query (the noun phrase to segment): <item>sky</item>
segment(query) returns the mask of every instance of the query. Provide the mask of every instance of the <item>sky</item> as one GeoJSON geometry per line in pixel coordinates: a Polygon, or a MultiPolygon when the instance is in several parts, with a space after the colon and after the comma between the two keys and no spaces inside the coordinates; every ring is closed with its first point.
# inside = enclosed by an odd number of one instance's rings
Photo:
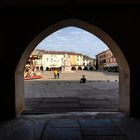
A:
{"type": "Polygon", "coordinates": [[[66,27],[59,30],[46,37],[46,38],[37,45],[36,49],[41,49],[49,51],[63,51],[74,52],[81,53],[85,55],[89,56],[93,58],[99,53],[108,49],[108,48],[105,43],[98,38],[94,35],[80,28],[69,26],[71,27],[66,27]]]}

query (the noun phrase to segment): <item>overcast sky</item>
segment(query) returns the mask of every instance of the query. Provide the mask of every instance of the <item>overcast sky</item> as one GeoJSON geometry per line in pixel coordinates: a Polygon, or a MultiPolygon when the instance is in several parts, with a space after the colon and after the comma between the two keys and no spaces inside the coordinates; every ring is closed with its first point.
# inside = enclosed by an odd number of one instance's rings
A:
{"type": "Polygon", "coordinates": [[[71,26],[59,30],[55,32],[47,37],[41,42],[38,44],[36,48],[39,49],[41,49],[53,51],[69,51],[81,53],[89,56],[95,58],[95,55],[99,53],[108,49],[108,47],[98,38],[92,34],[82,29],[75,27],[71,27],[71,26]]]}

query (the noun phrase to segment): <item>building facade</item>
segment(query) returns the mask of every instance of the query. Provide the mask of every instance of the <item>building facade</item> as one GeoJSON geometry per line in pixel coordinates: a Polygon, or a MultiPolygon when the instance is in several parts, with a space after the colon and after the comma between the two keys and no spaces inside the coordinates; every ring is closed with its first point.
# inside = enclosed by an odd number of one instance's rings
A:
{"type": "Polygon", "coordinates": [[[49,51],[45,51],[42,56],[42,62],[43,70],[47,70],[45,71],[51,70],[55,68],[57,68],[57,69],[62,67],[63,59],[64,58],[62,53],[61,52],[49,51]]]}
{"type": "Polygon", "coordinates": [[[107,50],[102,52],[96,55],[96,67],[99,67],[96,69],[102,69],[110,71],[118,72],[119,71],[118,66],[118,65],[114,56],[110,49],[107,50]]]}
{"type": "Polygon", "coordinates": [[[35,49],[32,53],[31,55],[37,54],[41,54],[40,55],[39,59],[35,59],[34,61],[34,65],[41,70],[46,71],[48,71],[56,69],[62,70],[66,69],[63,67],[69,66],[70,70],[93,70],[95,66],[95,59],[92,58],[87,56],[80,53],[71,52],[59,51],[49,51],[39,50],[35,49]]]}

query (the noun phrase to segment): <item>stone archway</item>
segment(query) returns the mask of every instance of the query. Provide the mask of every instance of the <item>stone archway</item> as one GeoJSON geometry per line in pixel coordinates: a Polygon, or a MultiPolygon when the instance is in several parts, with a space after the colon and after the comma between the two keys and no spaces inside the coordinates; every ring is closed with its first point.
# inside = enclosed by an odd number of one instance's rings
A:
{"type": "Polygon", "coordinates": [[[26,61],[31,53],[40,42],[49,35],[58,30],[65,27],[72,26],[78,27],[87,31],[95,35],[107,45],[114,55],[116,59],[119,66],[119,108],[125,115],[129,115],[130,109],[130,72],[128,64],[126,59],[121,50],[118,46],[112,39],[110,36],[109,36],[103,31],[93,25],[83,21],[75,19],[68,19],[59,22],[49,27],[38,35],[33,40],[27,47],[21,57],[17,66],[15,74],[15,100],[16,114],[18,114],[23,111],[24,107],[24,85],[23,72],[26,61]]]}
{"type": "Polygon", "coordinates": [[[76,69],[77,68],[73,66],[71,69],[71,70],[75,71],[76,69]]]}
{"type": "Polygon", "coordinates": [[[76,69],[78,70],[82,70],[82,67],[80,66],[76,69]]]}
{"type": "Polygon", "coordinates": [[[47,66],[45,70],[48,71],[51,69],[48,67],[47,66]]]}
{"type": "Polygon", "coordinates": [[[84,70],[88,70],[87,66],[86,66],[82,69],[84,70]]]}

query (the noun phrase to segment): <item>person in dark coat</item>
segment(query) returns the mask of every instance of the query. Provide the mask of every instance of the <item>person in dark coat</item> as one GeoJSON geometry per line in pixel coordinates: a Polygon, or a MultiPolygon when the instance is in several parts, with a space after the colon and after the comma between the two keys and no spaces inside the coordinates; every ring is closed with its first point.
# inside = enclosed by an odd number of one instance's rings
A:
{"type": "Polygon", "coordinates": [[[84,74],[83,76],[80,80],[80,83],[86,83],[86,79],[84,74]]]}

